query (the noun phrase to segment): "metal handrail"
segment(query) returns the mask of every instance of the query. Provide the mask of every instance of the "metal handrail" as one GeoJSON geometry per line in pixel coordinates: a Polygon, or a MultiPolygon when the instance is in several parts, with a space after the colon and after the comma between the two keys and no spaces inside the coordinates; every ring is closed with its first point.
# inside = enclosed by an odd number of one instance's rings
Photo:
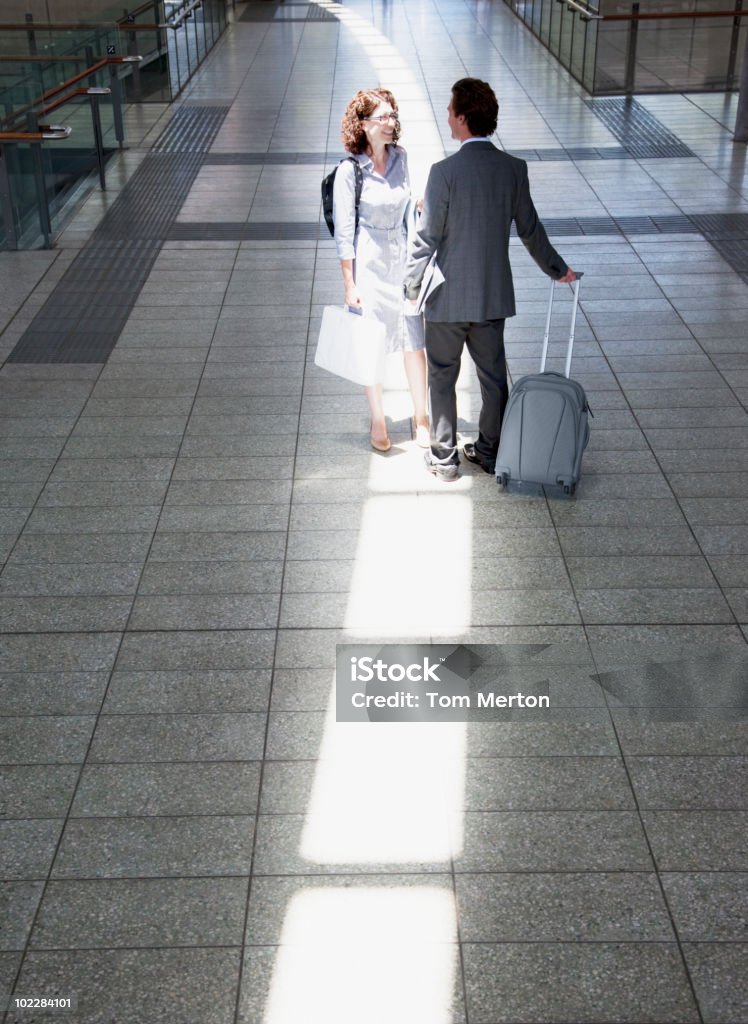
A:
{"type": "Polygon", "coordinates": [[[24,63],[31,62],[45,62],[49,63],[66,62],[75,62],[80,63],[87,58],[84,56],[66,56],[29,54],[11,55],[2,54],[0,57],[0,62],[24,63]]]}
{"type": "MultiPolygon", "coordinates": [[[[46,104],[50,100],[69,89],[76,84],[107,66],[126,63],[136,63],[143,59],[139,56],[111,56],[101,58],[85,70],[73,76],[54,88],[42,94],[24,106],[19,108],[7,117],[0,120],[0,124],[7,124],[12,122],[32,110],[40,104],[46,104]]],[[[45,113],[54,108],[47,106],[39,112],[45,113]]]]}
{"type": "Polygon", "coordinates": [[[39,125],[39,132],[33,132],[29,131],[23,132],[0,132],[0,143],[5,142],[39,142],[47,140],[57,140],[64,139],[70,136],[72,130],[69,126],[57,125],[39,125]]]}
{"type": "MultiPolygon", "coordinates": [[[[665,19],[686,18],[725,17],[738,18],[748,15],[748,10],[733,10],[729,11],[653,12],[630,14],[610,14],[600,16],[601,20],[612,21],[632,21],[665,19]]],[[[562,1],[570,4],[571,0],[563,0],[562,1]]]]}
{"type": "MultiPolygon", "coordinates": [[[[120,22],[104,23],[82,22],[58,23],[44,23],[35,21],[22,23],[0,23],[0,32],[7,31],[61,31],[100,30],[111,33],[115,28],[120,29],[120,22]]],[[[133,23],[126,26],[126,31],[154,30],[166,26],[153,23],[133,23]]]]}
{"type": "Polygon", "coordinates": [[[203,0],[193,0],[173,21],[167,22],[166,26],[175,29],[179,28],[184,21],[189,17],[193,10],[202,6],[203,0]]]}
{"type": "Polygon", "coordinates": [[[581,5],[574,0],[556,0],[560,3],[565,3],[568,8],[576,10],[579,12],[583,21],[604,20],[604,17],[590,8],[581,5]]]}

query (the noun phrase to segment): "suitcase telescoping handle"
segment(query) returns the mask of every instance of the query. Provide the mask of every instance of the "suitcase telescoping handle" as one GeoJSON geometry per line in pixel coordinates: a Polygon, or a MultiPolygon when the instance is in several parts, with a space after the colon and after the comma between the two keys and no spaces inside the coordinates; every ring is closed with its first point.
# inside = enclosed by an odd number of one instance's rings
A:
{"type": "MultiPolygon", "coordinates": [[[[575,280],[571,285],[573,293],[573,301],[570,332],[565,363],[564,374],[568,379],[570,372],[579,299],[580,278],[583,276],[583,272],[577,272],[575,280]]],[[[545,368],[548,348],[555,287],[556,281],[552,279],[551,284],[541,359],[540,372],[544,372],[545,368]]]]}

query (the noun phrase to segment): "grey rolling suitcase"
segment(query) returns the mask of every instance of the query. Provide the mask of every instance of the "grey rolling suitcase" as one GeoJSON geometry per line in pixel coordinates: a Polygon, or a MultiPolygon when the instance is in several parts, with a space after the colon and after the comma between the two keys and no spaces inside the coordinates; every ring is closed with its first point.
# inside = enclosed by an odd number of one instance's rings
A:
{"type": "Polygon", "coordinates": [[[573,292],[572,318],[564,374],[545,370],[556,281],[552,281],[541,361],[540,372],[522,377],[513,385],[504,414],[496,463],[496,475],[499,485],[511,492],[552,496],[573,495],[581,475],[582,456],[589,439],[588,404],[584,390],[580,384],[569,378],[579,298],[580,273],[572,286],[573,292]]]}

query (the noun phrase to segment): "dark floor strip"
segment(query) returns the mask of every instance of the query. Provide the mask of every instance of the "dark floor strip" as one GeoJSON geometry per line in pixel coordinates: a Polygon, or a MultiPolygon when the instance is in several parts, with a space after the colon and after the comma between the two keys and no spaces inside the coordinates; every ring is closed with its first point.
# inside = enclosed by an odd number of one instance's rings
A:
{"type": "Polygon", "coordinates": [[[632,156],[638,159],[684,157],[694,156],[693,152],[657,118],[637,101],[626,97],[612,97],[599,99],[584,99],[587,105],[619,141],[624,149],[632,156]]]}
{"type": "Polygon", "coordinates": [[[182,107],[154,147],[155,152],[145,157],[90,239],[67,270],[9,356],[7,362],[31,364],[50,363],[105,363],[113,350],[164,241],[202,165],[202,158],[217,134],[229,108],[182,107]]]}
{"type": "MultiPolygon", "coordinates": [[[[318,165],[322,167],[330,165],[344,157],[344,153],[308,152],[277,152],[215,153],[207,154],[204,158],[205,165],[230,166],[255,165],[318,165]]],[[[529,162],[544,161],[572,161],[633,159],[623,147],[585,147],[511,150],[512,154],[529,162]]]]}
{"type": "Polygon", "coordinates": [[[160,249],[161,241],[134,240],[133,241],[88,243],[71,264],[9,356],[7,362],[19,364],[104,363],[112,351],[160,249]]]}
{"type": "MultiPolygon", "coordinates": [[[[172,224],[168,234],[168,241],[217,241],[304,240],[329,239],[326,226],[317,222],[182,222],[172,224]]],[[[556,236],[583,235],[653,235],[683,233],[703,233],[695,222],[697,218],[684,215],[669,217],[639,217],[545,218],[544,224],[549,234],[556,236]]],[[[744,235],[748,239],[748,227],[744,235]]]]}

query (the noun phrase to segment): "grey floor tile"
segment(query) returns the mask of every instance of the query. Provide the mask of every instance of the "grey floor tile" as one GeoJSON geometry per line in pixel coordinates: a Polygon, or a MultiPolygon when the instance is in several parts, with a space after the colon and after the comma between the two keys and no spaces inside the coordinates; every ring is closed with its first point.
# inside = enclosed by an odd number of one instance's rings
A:
{"type": "Polygon", "coordinates": [[[748,810],[748,757],[688,757],[684,756],[672,757],[627,757],[627,765],[639,806],[647,809],[748,810]]]}
{"type": "Polygon", "coordinates": [[[257,809],[261,764],[257,762],[209,763],[182,762],[175,764],[89,764],[84,768],[71,812],[73,817],[127,817],[211,815],[241,816],[254,814],[257,809]]]}
{"type": "Polygon", "coordinates": [[[107,947],[235,946],[241,944],[247,895],[247,880],[238,878],[214,878],[210,879],[160,879],[73,881],[51,882],[45,892],[30,944],[31,949],[71,949],[107,947]]]}
{"type": "MultiPolygon", "coordinates": [[[[535,757],[494,757],[468,758],[465,767],[465,809],[472,811],[509,810],[614,810],[633,809],[634,802],[622,761],[613,757],[535,757]]],[[[263,800],[266,793],[263,782],[263,800]]]]}
{"type": "Polygon", "coordinates": [[[1,882],[0,887],[0,936],[0,947],[1,951],[24,950],[43,889],[42,882],[1,882]]]}
{"type": "Polygon", "coordinates": [[[572,720],[554,722],[500,721],[469,723],[467,729],[467,751],[469,757],[578,756],[616,756],[618,752],[616,737],[606,716],[601,722],[598,708],[593,708],[588,713],[584,710],[574,711],[567,717],[572,720]]]}
{"type": "Polygon", "coordinates": [[[654,522],[660,527],[670,525],[683,525],[683,516],[678,504],[670,497],[657,500],[625,498],[620,497],[616,499],[601,499],[579,500],[575,502],[551,501],[550,507],[553,518],[559,527],[637,527],[646,526],[654,522]]]}
{"type": "Polygon", "coordinates": [[[148,713],[208,713],[262,711],[267,710],[270,690],[270,670],[247,670],[242,671],[162,672],[136,672],[116,671],[112,675],[103,710],[110,715],[148,713]]]}
{"type": "MultiPolygon", "coordinates": [[[[239,971],[239,951],[234,949],[194,949],[49,951],[30,953],[25,959],[16,991],[29,992],[48,990],[77,997],[77,1010],[66,1015],[71,1024],[106,1024],[115,1019],[121,1024],[140,1024],[147,1019],[150,1024],[173,1024],[176,1017],[183,1024],[230,1024],[234,1017],[239,971]]],[[[13,1024],[29,1024],[34,1019],[26,1010],[12,1015],[13,1024]]]]}
{"type": "Polygon", "coordinates": [[[94,716],[82,716],[66,715],[60,716],[9,717],[0,718],[0,735],[2,739],[2,763],[11,764],[82,762],[85,758],[89,742],[96,720],[94,716]]]}
{"type": "Polygon", "coordinates": [[[132,481],[128,480],[94,481],[85,480],[67,481],[50,481],[43,490],[38,502],[40,508],[98,507],[103,508],[119,507],[156,506],[164,500],[168,484],[166,480],[132,481]]]}
{"type": "Polygon", "coordinates": [[[291,500],[291,482],[285,480],[255,478],[245,479],[218,479],[176,480],[171,483],[166,500],[166,508],[179,506],[213,506],[223,504],[234,506],[249,505],[289,505],[291,500]]]}
{"type": "Polygon", "coordinates": [[[175,459],[180,450],[181,434],[144,435],[131,434],[122,436],[112,435],[93,437],[82,436],[70,437],[65,446],[65,456],[74,459],[83,460],[96,459],[123,459],[162,458],[175,459]]]}
{"type": "Polygon", "coordinates": [[[129,622],[129,629],[136,630],[244,630],[273,628],[278,620],[279,595],[267,594],[209,594],[196,596],[145,596],[136,598],[129,622]]]}
{"type": "Polygon", "coordinates": [[[678,717],[667,710],[659,717],[653,707],[632,712],[616,711],[614,717],[618,739],[626,756],[669,755],[676,757],[688,755],[693,756],[721,755],[744,756],[748,739],[748,726],[745,721],[735,719],[735,712],[729,708],[725,709],[719,717],[710,718],[704,713],[697,712],[679,716],[687,720],[671,720],[678,717]]]}
{"type": "Polygon", "coordinates": [[[632,1024],[647,1019],[693,1024],[699,1019],[676,943],[636,944],[597,943],[538,943],[530,946],[513,944],[467,944],[463,950],[469,1019],[477,1024],[511,1024],[519,1020],[550,1024],[573,1021],[577,1024],[632,1024]],[[536,983],[540,972],[545,979],[542,987],[536,983]]]}
{"type": "Polygon", "coordinates": [[[24,764],[0,767],[0,817],[7,819],[34,818],[60,818],[66,815],[78,781],[81,766],[72,764],[54,765],[35,765],[24,764]]]}
{"type": "Polygon", "coordinates": [[[247,631],[216,631],[129,633],[124,636],[117,662],[117,669],[134,671],[225,670],[255,669],[272,666],[275,638],[274,631],[251,630],[247,631]]]}
{"type": "Polygon", "coordinates": [[[58,597],[0,597],[0,631],[13,633],[76,632],[123,630],[126,626],[132,605],[132,597],[58,597]]]}
{"type": "Polygon", "coordinates": [[[289,457],[279,458],[260,455],[230,458],[220,458],[180,457],[174,468],[174,482],[199,481],[242,481],[253,482],[265,480],[282,481],[291,477],[293,472],[293,460],[289,457]]]}
{"type": "Polygon", "coordinates": [[[232,531],[228,532],[170,532],[159,529],[153,540],[153,545],[149,553],[149,564],[156,562],[188,562],[192,561],[233,562],[280,560],[284,558],[286,535],[282,532],[261,531],[257,532],[232,531]]]}
{"type": "Polygon", "coordinates": [[[187,761],[226,761],[257,760],[262,757],[266,717],[261,714],[197,714],[101,715],[98,721],[89,756],[90,762],[187,761]]]}
{"type": "Polygon", "coordinates": [[[748,990],[746,964],[748,946],[744,943],[725,943],[713,944],[689,943],[684,946],[684,953],[705,1024],[719,1024],[746,1019],[748,1012],[748,990]]]}
{"type": "Polygon", "coordinates": [[[748,814],[740,811],[643,811],[642,818],[659,871],[697,872],[702,871],[744,871],[748,869],[748,859],[744,840],[748,814]]]}
{"type": "Polygon", "coordinates": [[[582,618],[586,623],[693,623],[729,623],[734,621],[734,616],[719,590],[715,587],[707,589],[681,588],[660,588],[652,587],[643,589],[612,589],[577,590],[577,597],[582,618]]]}
{"type": "Polygon", "coordinates": [[[675,938],[659,885],[654,874],[620,872],[611,874],[601,873],[459,875],[456,880],[460,933],[463,942],[517,943],[528,942],[666,942],[675,938]]]}
{"type": "Polygon", "coordinates": [[[648,871],[654,870],[636,813],[623,811],[587,812],[519,812],[467,812],[464,817],[461,850],[455,855],[455,867],[458,872],[537,871],[648,871]]]}
{"type": "Polygon", "coordinates": [[[687,526],[672,525],[667,527],[653,526],[570,527],[564,526],[558,528],[558,539],[565,555],[578,557],[634,555],[638,556],[649,555],[698,556],[699,550],[687,526]]]}
{"type": "MultiPolygon", "coordinates": [[[[142,564],[147,556],[153,533],[149,530],[140,532],[103,534],[97,533],[22,534],[15,547],[10,564],[26,563],[57,565],[91,565],[125,563],[142,564]]],[[[69,569],[71,578],[75,578],[75,569],[69,569]]]]}
{"type": "Polygon", "coordinates": [[[101,458],[81,459],[62,457],[56,464],[49,483],[69,483],[75,481],[113,481],[138,482],[169,481],[175,460],[167,458],[119,458],[105,459],[101,458]]]}
{"type": "Polygon", "coordinates": [[[75,673],[53,672],[44,673],[0,672],[0,705],[6,715],[77,715],[96,714],[100,708],[108,680],[108,672],[75,673]]]}
{"type": "Polygon", "coordinates": [[[169,563],[151,561],[145,567],[138,591],[140,595],[170,595],[224,594],[229,595],[250,594],[267,594],[280,591],[282,565],[280,561],[215,562],[203,561],[169,563]]]}
{"type": "Polygon", "coordinates": [[[670,555],[651,555],[647,556],[628,555],[605,557],[570,557],[566,559],[566,564],[574,586],[584,591],[595,589],[611,590],[615,588],[674,587],[714,587],[714,579],[709,564],[701,556],[685,557],[670,555]]]}
{"type": "Polygon", "coordinates": [[[139,533],[153,531],[157,526],[160,509],[156,507],[134,506],[119,508],[36,508],[31,515],[25,530],[30,534],[101,533],[139,533]]]}
{"type": "Polygon", "coordinates": [[[63,824],[63,820],[57,819],[45,820],[22,820],[0,821],[0,878],[7,880],[45,880],[50,870],[63,824]]]}
{"type": "Polygon", "coordinates": [[[80,819],[68,821],[56,858],[52,874],[54,878],[192,877],[248,875],[253,843],[254,817],[227,816],[207,817],[80,819]]]}
{"type": "Polygon", "coordinates": [[[0,594],[7,596],[63,597],[68,596],[80,597],[97,595],[118,596],[135,594],[142,567],[140,563],[95,563],[79,565],[48,565],[44,563],[20,563],[7,565],[0,579],[0,594]]]}
{"type": "Polygon", "coordinates": [[[702,873],[692,873],[662,874],[661,880],[676,929],[682,942],[739,942],[745,939],[745,916],[748,911],[748,873],[706,872],[702,873]]]}
{"type": "Polygon", "coordinates": [[[240,531],[284,531],[288,525],[288,510],[284,504],[270,505],[228,505],[208,506],[175,506],[164,508],[158,527],[165,531],[204,532],[240,531]]]}

